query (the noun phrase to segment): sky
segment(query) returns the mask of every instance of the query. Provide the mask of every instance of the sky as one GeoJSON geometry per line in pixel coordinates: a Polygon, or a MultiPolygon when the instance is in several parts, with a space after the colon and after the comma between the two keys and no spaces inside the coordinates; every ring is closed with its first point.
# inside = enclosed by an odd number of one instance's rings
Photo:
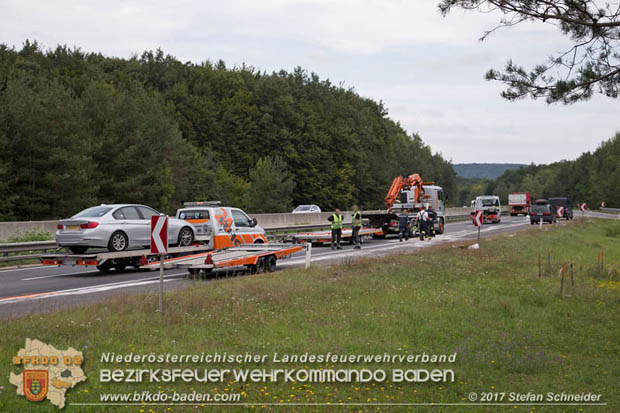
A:
{"type": "Polygon", "coordinates": [[[47,49],[62,44],[110,56],[127,57],[159,48],[183,61],[201,62],[223,60],[229,66],[245,64],[269,72],[284,69],[290,71],[299,66],[335,83],[354,88],[361,95],[385,103],[391,119],[398,122],[410,133],[418,133],[432,149],[454,163],[480,162],[545,163],[575,158],[583,152],[595,150],[600,143],[620,131],[619,101],[598,95],[588,101],[569,106],[559,104],[548,105],[542,100],[505,101],[500,96],[503,84],[483,80],[489,68],[501,69],[508,59],[527,66],[544,62],[549,55],[568,49],[570,42],[553,27],[539,23],[530,23],[499,31],[483,42],[478,40],[484,31],[493,28],[499,20],[499,15],[457,11],[444,18],[437,10],[438,0],[211,0],[142,1],[0,0],[0,43],[20,48],[25,39],[36,40],[47,49]]]}

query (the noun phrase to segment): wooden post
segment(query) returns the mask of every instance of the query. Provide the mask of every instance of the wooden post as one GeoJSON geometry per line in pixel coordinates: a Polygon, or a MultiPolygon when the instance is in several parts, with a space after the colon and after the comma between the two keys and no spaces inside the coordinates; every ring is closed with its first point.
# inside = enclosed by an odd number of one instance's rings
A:
{"type": "Polygon", "coordinates": [[[571,263],[570,266],[570,271],[571,283],[571,287],[574,287],[574,272],[573,263],[571,263]]]}
{"type": "Polygon", "coordinates": [[[551,270],[550,252],[550,251],[551,250],[548,250],[547,265],[547,272],[550,272],[551,270]]]}
{"type": "Polygon", "coordinates": [[[566,265],[564,264],[562,265],[561,276],[561,287],[560,292],[562,296],[563,293],[564,282],[565,274],[565,269],[566,265]]]}
{"type": "Polygon", "coordinates": [[[538,258],[538,275],[540,278],[542,274],[541,269],[541,254],[539,251],[538,258]]]}

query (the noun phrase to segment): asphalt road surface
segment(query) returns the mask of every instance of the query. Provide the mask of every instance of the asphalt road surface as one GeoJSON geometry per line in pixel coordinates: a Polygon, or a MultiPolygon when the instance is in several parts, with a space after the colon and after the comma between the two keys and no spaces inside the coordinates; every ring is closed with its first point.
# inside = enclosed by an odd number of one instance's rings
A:
{"type": "MultiPolygon", "coordinates": [[[[11,318],[32,314],[49,312],[58,309],[106,299],[115,295],[140,292],[157,292],[159,287],[159,271],[148,271],[128,270],[121,272],[112,271],[104,274],[91,267],[70,267],[30,266],[32,267],[0,270],[0,318],[11,318]]],[[[312,248],[312,265],[330,265],[358,257],[374,257],[396,253],[409,252],[435,245],[457,241],[471,241],[477,238],[477,228],[469,221],[446,224],[446,232],[430,241],[422,241],[415,239],[400,243],[397,238],[376,239],[366,238],[361,250],[354,250],[348,243],[343,244],[343,250],[332,251],[328,246],[312,248]]],[[[481,231],[481,237],[485,237],[527,229],[531,227],[529,219],[523,216],[515,217],[504,216],[500,224],[492,224],[484,225],[481,231]]],[[[168,290],[181,288],[192,282],[186,278],[187,269],[171,269],[164,272],[164,288],[168,290]]],[[[278,269],[301,267],[305,265],[305,250],[287,259],[278,261],[278,269]]],[[[591,213],[593,217],[619,219],[613,215],[591,213]]],[[[213,281],[218,276],[212,276],[203,282],[213,281]]],[[[576,211],[574,216],[578,218],[581,214],[576,211]]]]}

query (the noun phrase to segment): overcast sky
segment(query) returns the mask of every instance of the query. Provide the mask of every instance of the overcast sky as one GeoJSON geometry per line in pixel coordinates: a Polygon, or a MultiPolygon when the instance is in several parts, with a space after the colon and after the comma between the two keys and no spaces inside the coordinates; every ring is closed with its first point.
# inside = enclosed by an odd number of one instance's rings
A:
{"type": "Polygon", "coordinates": [[[342,82],[364,96],[383,101],[391,117],[411,133],[416,131],[431,148],[454,162],[490,162],[547,163],[563,159],[573,159],[583,152],[595,149],[602,140],[610,138],[619,130],[619,101],[600,96],[572,106],[548,105],[543,100],[507,102],[498,95],[503,85],[484,81],[484,73],[490,68],[501,68],[509,57],[522,64],[541,63],[550,53],[565,50],[569,42],[553,28],[534,23],[499,32],[484,42],[477,41],[483,31],[492,27],[499,20],[497,15],[456,12],[444,19],[438,14],[436,0],[274,0],[76,1],[59,0],[49,1],[0,0],[0,42],[19,47],[26,38],[36,40],[47,48],[65,44],[111,56],[127,57],[158,47],[184,61],[224,60],[229,66],[245,63],[268,72],[300,66],[338,84],[342,82]]]}

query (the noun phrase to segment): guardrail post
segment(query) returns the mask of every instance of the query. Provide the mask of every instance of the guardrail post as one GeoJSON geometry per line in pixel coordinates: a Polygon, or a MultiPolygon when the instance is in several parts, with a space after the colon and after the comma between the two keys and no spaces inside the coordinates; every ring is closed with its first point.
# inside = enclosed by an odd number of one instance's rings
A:
{"type": "Polygon", "coordinates": [[[306,246],[305,265],[305,269],[307,269],[310,267],[311,259],[312,242],[306,242],[306,246]]]}

